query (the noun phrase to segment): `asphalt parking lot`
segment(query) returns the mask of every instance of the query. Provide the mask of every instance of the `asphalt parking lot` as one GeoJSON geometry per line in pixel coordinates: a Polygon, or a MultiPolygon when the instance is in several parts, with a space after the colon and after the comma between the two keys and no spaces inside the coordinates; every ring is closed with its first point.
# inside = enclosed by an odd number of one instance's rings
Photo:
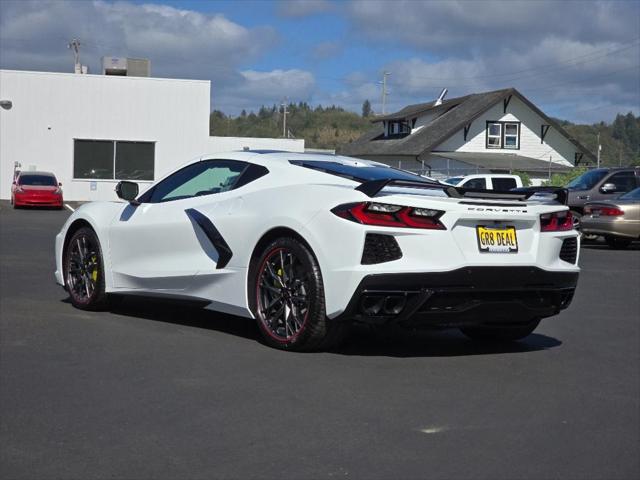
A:
{"type": "Polygon", "coordinates": [[[388,340],[364,330],[356,331],[344,346],[332,353],[295,354],[276,351],[259,343],[257,331],[249,321],[164,303],[128,300],[112,312],[88,313],[74,309],[54,281],[53,240],[70,211],[11,210],[5,201],[0,206],[0,477],[5,478],[356,478],[613,479],[640,478],[640,248],[615,252],[599,244],[581,249],[582,274],[573,306],[557,317],[545,320],[534,335],[510,346],[474,344],[456,332],[401,335],[388,340]]]}

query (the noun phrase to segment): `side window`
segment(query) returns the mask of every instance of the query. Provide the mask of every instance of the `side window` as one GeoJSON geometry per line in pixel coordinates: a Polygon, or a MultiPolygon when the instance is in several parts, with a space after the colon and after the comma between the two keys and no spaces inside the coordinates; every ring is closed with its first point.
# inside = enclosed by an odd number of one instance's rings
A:
{"type": "Polygon", "coordinates": [[[499,178],[492,178],[493,190],[507,191],[516,188],[517,184],[515,179],[511,178],[503,178],[497,177],[499,178]]]}
{"type": "Polygon", "coordinates": [[[609,183],[613,183],[616,187],[615,192],[627,192],[633,190],[636,186],[636,181],[634,172],[628,171],[630,172],[620,172],[613,175],[606,179],[603,184],[609,183]]]}
{"type": "Polygon", "coordinates": [[[153,188],[149,196],[140,200],[152,203],[158,203],[223,192],[233,189],[236,181],[247,165],[245,162],[226,160],[213,160],[198,162],[188,166],[168,177],[153,188]]]}
{"type": "Polygon", "coordinates": [[[486,189],[486,180],[483,178],[474,178],[467,181],[462,185],[464,188],[475,189],[486,189]]]}

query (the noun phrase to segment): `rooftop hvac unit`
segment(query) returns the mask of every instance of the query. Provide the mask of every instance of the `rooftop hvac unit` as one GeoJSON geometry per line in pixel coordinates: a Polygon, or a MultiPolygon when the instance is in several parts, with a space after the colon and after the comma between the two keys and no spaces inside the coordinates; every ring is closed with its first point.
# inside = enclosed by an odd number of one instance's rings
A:
{"type": "Polygon", "coordinates": [[[144,77],[150,77],[150,60],[146,59],[137,59],[121,57],[105,57],[102,58],[103,71],[103,75],[129,76],[144,77]]]}

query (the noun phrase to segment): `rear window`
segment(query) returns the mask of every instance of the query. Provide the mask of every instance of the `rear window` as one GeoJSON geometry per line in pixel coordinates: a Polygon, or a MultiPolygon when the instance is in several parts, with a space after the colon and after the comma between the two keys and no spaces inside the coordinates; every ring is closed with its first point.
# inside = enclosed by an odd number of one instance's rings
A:
{"type": "Polygon", "coordinates": [[[640,200],[640,188],[637,188],[627,193],[622,195],[618,198],[628,200],[640,200]]]}
{"type": "Polygon", "coordinates": [[[485,178],[473,178],[468,180],[464,183],[461,185],[465,188],[472,189],[486,189],[486,186],[487,187],[485,178]]]}
{"type": "Polygon", "coordinates": [[[511,189],[517,187],[516,179],[510,178],[498,178],[492,177],[493,190],[497,190],[506,191],[511,189]]]}
{"type": "Polygon", "coordinates": [[[569,182],[566,187],[572,190],[588,190],[592,188],[602,179],[607,175],[608,171],[606,170],[592,170],[583,174],[569,182]]]}
{"type": "Polygon", "coordinates": [[[375,180],[394,179],[426,182],[427,179],[418,175],[389,167],[377,166],[358,166],[348,165],[336,162],[324,161],[290,160],[291,164],[300,166],[323,172],[356,181],[363,182],[375,180]]]}
{"type": "Polygon", "coordinates": [[[55,177],[48,175],[21,175],[18,182],[20,185],[39,186],[57,186],[55,177]]]}

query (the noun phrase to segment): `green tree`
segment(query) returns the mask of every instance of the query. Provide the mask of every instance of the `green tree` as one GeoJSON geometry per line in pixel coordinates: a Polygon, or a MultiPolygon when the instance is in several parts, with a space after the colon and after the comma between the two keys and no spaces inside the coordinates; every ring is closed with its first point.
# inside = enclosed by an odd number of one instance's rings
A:
{"type": "Polygon", "coordinates": [[[362,109],[362,117],[365,118],[371,116],[372,112],[371,105],[370,101],[367,99],[363,102],[362,109]]]}

